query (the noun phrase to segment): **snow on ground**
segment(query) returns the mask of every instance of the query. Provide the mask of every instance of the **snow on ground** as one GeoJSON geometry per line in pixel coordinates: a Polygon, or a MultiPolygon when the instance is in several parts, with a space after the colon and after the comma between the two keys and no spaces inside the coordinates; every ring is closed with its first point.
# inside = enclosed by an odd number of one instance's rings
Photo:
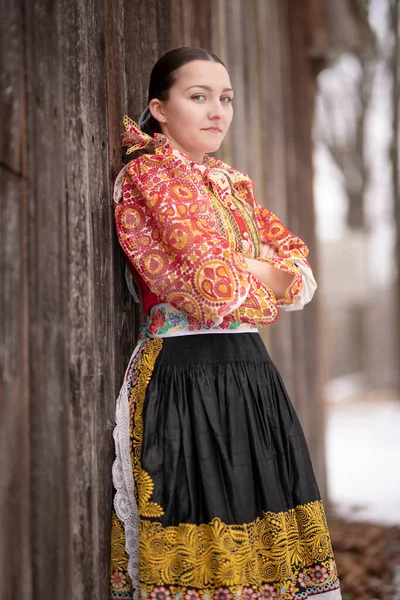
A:
{"type": "Polygon", "coordinates": [[[326,446],[328,489],[332,506],[339,516],[352,519],[391,525],[400,525],[400,399],[396,398],[392,394],[375,392],[345,399],[342,394],[340,401],[330,396],[326,414],[326,446]]]}

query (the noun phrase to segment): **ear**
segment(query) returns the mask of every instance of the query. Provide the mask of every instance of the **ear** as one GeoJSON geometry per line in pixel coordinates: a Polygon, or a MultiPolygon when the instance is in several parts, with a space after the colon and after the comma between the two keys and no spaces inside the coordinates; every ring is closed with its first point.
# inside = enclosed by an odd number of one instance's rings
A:
{"type": "Polygon", "coordinates": [[[156,98],[155,98],[150,101],[149,105],[149,109],[153,117],[162,124],[166,124],[166,117],[164,111],[164,103],[160,100],[156,98]]]}

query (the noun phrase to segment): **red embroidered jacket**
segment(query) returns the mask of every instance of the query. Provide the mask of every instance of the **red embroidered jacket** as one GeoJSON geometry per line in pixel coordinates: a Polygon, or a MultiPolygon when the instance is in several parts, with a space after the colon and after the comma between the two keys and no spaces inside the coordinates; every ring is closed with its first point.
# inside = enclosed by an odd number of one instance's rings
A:
{"type": "Polygon", "coordinates": [[[302,287],[302,271],[294,262],[295,258],[305,261],[309,251],[305,244],[288,230],[274,214],[256,202],[252,181],[248,176],[234,169],[217,158],[206,155],[203,163],[196,162],[181,152],[173,150],[166,136],[156,133],[154,139],[142,131],[126,116],[124,120],[127,131],[124,135],[123,145],[129,146],[127,153],[153,145],[153,153],[144,154],[133,160],[120,172],[115,184],[115,220],[119,240],[128,260],[161,303],[167,302],[210,327],[216,325],[223,327],[230,321],[239,321],[260,325],[271,324],[279,317],[279,306],[294,303],[302,287]],[[248,269],[244,256],[259,258],[260,242],[272,243],[278,252],[278,258],[261,259],[279,269],[292,273],[294,278],[282,299],[277,300],[272,290],[252,275],[248,269]]]}

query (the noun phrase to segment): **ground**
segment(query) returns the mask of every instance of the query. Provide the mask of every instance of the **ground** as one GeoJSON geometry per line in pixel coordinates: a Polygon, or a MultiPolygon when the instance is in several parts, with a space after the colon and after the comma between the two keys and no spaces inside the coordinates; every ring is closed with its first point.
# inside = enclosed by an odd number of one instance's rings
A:
{"type": "Polygon", "coordinates": [[[400,600],[400,470],[399,466],[400,450],[399,434],[400,428],[400,402],[395,393],[389,390],[375,390],[365,393],[330,396],[327,406],[327,434],[326,439],[327,461],[327,477],[332,513],[337,514],[336,518],[329,518],[329,525],[342,585],[343,600],[400,600]]]}
{"type": "Polygon", "coordinates": [[[343,600],[400,600],[400,526],[385,526],[360,522],[351,522],[341,519],[329,519],[329,526],[340,578],[343,600]]]}

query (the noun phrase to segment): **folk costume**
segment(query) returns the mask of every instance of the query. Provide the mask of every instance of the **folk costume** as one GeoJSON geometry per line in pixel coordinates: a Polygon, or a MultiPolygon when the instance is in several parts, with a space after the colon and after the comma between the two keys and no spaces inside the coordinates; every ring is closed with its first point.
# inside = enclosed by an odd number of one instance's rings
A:
{"type": "Polygon", "coordinates": [[[145,151],[122,169],[115,183],[115,218],[118,237],[134,279],[141,290],[142,302],[148,318],[127,368],[116,409],[114,481],[115,492],[112,525],[111,598],[162,600],[300,599],[312,596],[326,600],[340,600],[339,583],[325,516],[302,429],[279,374],[258,334],[258,326],[275,323],[281,310],[297,310],[312,298],[316,285],[307,259],[308,249],[301,240],[286,229],[276,216],[256,202],[251,179],[215,157],[205,156],[203,164],[172,148],[167,137],[161,134],[150,137],[126,116],[123,144],[131,151],[145,151]],[[294,276],[282,300],[250,273],[243,257],[259,258],[261,242],[274,245],[278,256],[262,260],[294,276]]]}

